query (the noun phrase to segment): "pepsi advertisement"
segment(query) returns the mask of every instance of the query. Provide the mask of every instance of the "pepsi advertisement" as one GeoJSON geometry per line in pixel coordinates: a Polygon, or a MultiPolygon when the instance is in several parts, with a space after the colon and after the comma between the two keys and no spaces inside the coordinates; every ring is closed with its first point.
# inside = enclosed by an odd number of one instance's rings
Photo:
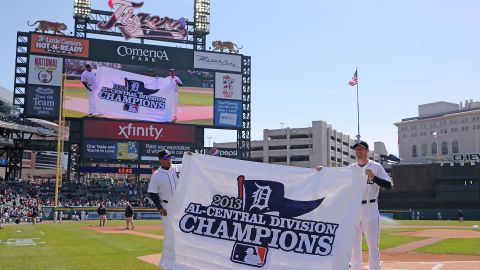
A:
{"type": "Polygon", "coordinates": [[[206,147],[204,148],[195,150],[195,154],[196,153],[215,156],[220,157],[228,158],[239,159],[239,150],[236,148],[224,148],[210,147],[206,147]]]}

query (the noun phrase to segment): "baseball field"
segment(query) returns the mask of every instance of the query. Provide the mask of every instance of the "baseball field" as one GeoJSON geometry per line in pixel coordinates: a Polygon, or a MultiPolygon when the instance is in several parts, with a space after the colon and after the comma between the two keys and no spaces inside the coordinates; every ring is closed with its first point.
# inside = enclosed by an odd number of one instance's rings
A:
{"type": "MultiPolygon", "coordinates": [[[[163,229],[160,221],[135,221],[135,230],[124,230],[124,221],[108,221],[107,226],[99,228],[96,221],[86,221],[54,223],[7,225],[0,229],[0,269],[49,269],[77,269],[81,270],[100,269],[105,270],[158,269],[157,265],[162,249],[163,229]]],[[[382,225],[380,248],[382,252],[382,266],[384,270],[403,269],[424,270],[480,270],[480,231],[472,229],[473,225],[480,224],[480,221],[466,221],[462,223],[455,221],[384,221],[382,225]]],[[[365,252],[364,260],[368,257],[365,252]]]]}

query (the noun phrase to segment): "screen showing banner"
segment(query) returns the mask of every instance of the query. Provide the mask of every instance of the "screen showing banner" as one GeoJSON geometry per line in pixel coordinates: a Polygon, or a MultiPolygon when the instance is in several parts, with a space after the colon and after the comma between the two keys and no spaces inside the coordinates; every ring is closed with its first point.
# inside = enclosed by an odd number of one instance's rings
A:
{"type": "Polygon", "coordinates": [[[242,101],[215,99],[215,126],[234,127],[242,127],[242,101]]]}
{"type": "Polygon", "coordinates": [[[88,115],[101,118],[120,119],[127,119],[145,121],[186,123],[213,126],[214,72],[201,72],[188,69],[175,71],[176,78],[169,77],[169,69],[157,67],[151,68],[144,66],[106,62],[96,62],[77,59],[65,59],[65,73],[67,78],[65,84],[65,102],[64,107],[66,117],[82,117],[88,115]],[[90,78],[90,92],[81,81],[82,73],[85,81],[87,76],[86,63],[92,67],[90,78]]]}
{"type": "Polygon", "coordinates": [[[193,145],[189,144],[181,144],[163,143],[141,142],[141,149],[140,153],[142,161],[158,161],[158,154],[160,150],[165,149],[169,150],[174,157],[174,161],[178,161],[182,160],[184,152],[193,152],[193,145]]]}
{"type": "Polygon", "coordinates": [[[94,120],[83,120],[83,134],[85,138],[109,139],[116,140],[156,141],[169,142],[180,142],[193,143],[195,139],[195,129],[193,126],[181,125],[173,125],[144,122],[124,121],[94,120]]]}
{"type": "Polygon", "coordinates": [[[58,116],[60,104],[59,95],[60,91],[60,87],[56,86],[36,85],[31,84],[27,85],[26,92],[25,109],[24,114],[28,117],[40,118],[49,119],[58,119],[58,116]]]}
{"type": "Polygon", "coordinates": [[[32,84],[54,86],[61,86],[62,80],[63,60],[62,58],[42,56],[36,55],[30,55],[29,61],[28,80],[28,84],[32,84]]]}
{"type": "Polygon", "coordinates": [[[164,223],[165,236],[160,267],[167,269],[185,270],[198,269],[254,269],[252,268],[283,270],[329,270],[348,269],[360,204],[367,180],[362,170],[348,167],[338,168],[324,168],[320,173],[314,169],[283,166],[194,154],[184,156],[181,177],[182,181],[178,183],[175,195],[168,205],[168,215],[164,223]]]}
{"type": "Polygon", "coordinates": [[[114,160],[133,161],[138,159],[138,143],[130,141],[124,142],[111,141],[101,140],[85,140],[83,144],[83,151],[82,151],[84,159],[101,160],[114,160]]]}

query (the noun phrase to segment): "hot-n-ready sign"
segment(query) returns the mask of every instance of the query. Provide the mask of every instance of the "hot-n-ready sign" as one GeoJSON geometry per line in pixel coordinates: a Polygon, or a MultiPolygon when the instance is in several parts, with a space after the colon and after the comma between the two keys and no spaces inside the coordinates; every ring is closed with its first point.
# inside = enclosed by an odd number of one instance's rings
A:
{"type": "Polygon", "coordinates": [[[51,54],[87,58],[89,55],[89,40],[63,36],[55,35],[48,35],[35,33],[31,33],[31,44],[30,51],[36,53],[51,54]]]}

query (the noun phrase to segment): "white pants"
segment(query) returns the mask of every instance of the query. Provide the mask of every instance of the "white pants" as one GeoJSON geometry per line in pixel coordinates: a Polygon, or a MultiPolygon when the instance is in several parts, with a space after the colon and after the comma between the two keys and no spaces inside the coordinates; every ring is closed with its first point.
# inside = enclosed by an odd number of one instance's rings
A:
{"type": "Polygon", "coordinates": [[[89,114],[95,114],[96,112],[96,100],[95,93],[93,91],[89,91],[88,93],[89,105],[89,114]]]}
{"type": "Polygon", "coordinates": [[[177,120],[178,108],[177,110],[178,104],[178,89],[176,89],[174,95],[172,105],[171,115],[171,119],[172,121],[176,121],[177,120]]]}
{"type": "Polygon", "coordinates": [[[351,270],[362,270],[362,252],[361,248],[362,242],[362,233],[364,233],[368,247],[369,257],[369,270],[381,270],[380,261],[379,245],[380,231],[378,204],[376,203],[372,203],[362,204],[360,208],[359,219],[356,225],[354,240],[351,257],[351,270]]]}

